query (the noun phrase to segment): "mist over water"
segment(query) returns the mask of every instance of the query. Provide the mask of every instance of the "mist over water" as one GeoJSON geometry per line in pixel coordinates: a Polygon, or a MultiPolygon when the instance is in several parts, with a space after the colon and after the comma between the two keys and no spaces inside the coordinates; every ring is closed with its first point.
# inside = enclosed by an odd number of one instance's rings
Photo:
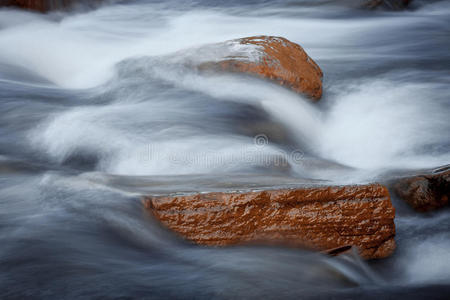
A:
{"type": "MultiPolygon", "coordinates": [[[[95,10],[80,9],[43,15],[11,9],[0,8],[0,245],[0,295],[5,298],[38,297],[104,297],[109,298],[130,297],[220,298],[265,296],[318,298],[332,295],[353,298],[395,295],[413,298],[435,291],[438,297],[450,289],[449,243],[450,217],[448,209],[429,215],[416,215],[395,197],[398,250],[393,257],[380,262],[362,262],[356,254],[335,258],[299,250],[264,247],[203,248],[190,245],[165,230],[141,209],[141,194],[295,185],[302,182],[353,183],[389,180],[396,172],[437,167],[450,163],[450,76],[449,35],[450,4],[445,1],[417,2],[411,10],[396,12],[359,10],[349,1],[294,1],[217,3],[213,1],[192,3],[132,1],[106,4],[95,10]],[[201,46],[241,37],[263,35],[281,36],[301,45],[324,71],[324,97],[316,103],[270,82],[236,74],[204,74],[188,65],[205,59],[201,46]]],[[[219,50],[207,54],[213,59],[224,54],[219,50]]]]}

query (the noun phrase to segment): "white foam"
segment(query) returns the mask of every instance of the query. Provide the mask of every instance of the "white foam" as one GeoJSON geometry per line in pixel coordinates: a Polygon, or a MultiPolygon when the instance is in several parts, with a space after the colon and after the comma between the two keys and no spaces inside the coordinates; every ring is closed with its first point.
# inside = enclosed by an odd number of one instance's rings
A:
{"type": "MultiPolygon", "coordinates": [[[[184,12],[167,10],[161,11],[157,4],[143,5],[107,6],[93,12],[66,16],[60,21],[44,16],[19,12],[0,12],[0,17],[7,16],[4,22],[5,28],[0,31],[0,61],[18,65],[29,69],[60,86],[67,88],[86,88],[98,85],[113,77],[113,68],[116,63],[128,57],[147,55],[162,55],[204,44],[222,42],[237,38],[264,34],[268,35],[283,36],[301,44],[313,58],[330,58],[344,55],[348,52],[337,49],[332,52],[323,49],[323,44],[338,43],[343,40],[352,40],[367,33],[375,24],[380,27],[376,20],[338,21],[329,21],[317,19],[301,19],[273,16],[262,19],[255,17],[229,15],[212,10],[193,10],[184,12]]],[[[253,59],[258,59],[260,51],[255,51],[256,47],[232,44],[232,48],[253,59]]],[[[394,20],[384,21],[382,26],[394,27],[399,24],[394,20]]],[[[365,54],[352,52],[352,56],[365,54]]]]}
{"type": "Polygon", "coordinates": [[[406,255],[401,261],[401,266],[406,275],[405,279],[406,283],[411,284],[442,283],[448,283],[450,279],[450,251],[448,250],[450,246],[450,241],[447,234],[439,234],[414,243],[409,246],[406,255]]]}
{"type": "MultiPolygon", "coordinates": [[[[115,64],[131,57],[150,56],[168,64],[193,60],[215,60],[236,54],[258,61],[260,53],[258,46],[225,42],[236,38],[259,35],[282,36],[300,44],[321,66],[321,61],[339,61],[349,58],[370,63],[402,55],[394,46],[374,47],[370,36],[382,37],[386,30],[393,32],[410,29],[423,20],[420,11],[406,14],[401,18],[374,18],[338,19],[300,18],[269,14],[262,17],[246,15],[233,15],[208,9],[180,11],[162,9],[157,4],[109,6],[89,13],[68,15],[58,22],[46,16],[7,12],[21,18],[24,22],[2,19],[3,28],[0,32],[0,61],[27,68],[65,88],[84,88],[96,86],[113,77],[115,64]]],[[[300,144],[305,145],[312,154],[363,170],[378,170],[401,167],[427,167],[448,163],[450,154],[420,151],[433,144],[445,144],[448,140],[445,111],[440,111],[441,104],[432,102],[435,83],[392,85],[389,77],[379,78],[374,76],[365,81],[355,79],[340,86],[327,83],[327,69],[324,69],[324,110],[289,91],[266,82],[233,76],[201,76],[167,64],[146,70],[178,87],[203,93],[223,101],[237,101],[259,106],[287,127],[300,144]]],[[[104,170],[123,173],[173,173],[182,170],[170,164],[141,168],[128,159],[124,153],[144,147],[153,136],[143,130],[136,131],[133,121],[123,128],[116,127],[117,123],[126,123],[131,118],[155,107],[128,107],[106,106],[75,109],[56,116],[45,123],[43,131],[35,133],[34,145],[61,162],[79,148],[91,149],[103,157],[101,166],[104,170]],[[115,119],[105,116],[110,113],[115,119]]],[[[159,147],[163,153],[176,148],[194,152],[195,145],[205,147],[200,140],[186,139],[180,144],[167,138],[159,147]]],[[[235,138],[218,137],[210,147],[233,150],[219,142],[221,138],[233,145],[235,138]]],[[[156,114],[163,115],[167,112],[162,108],[148,113],[149,120],[156,114]]],[[[182,172],[196,172],[194,166],[182,172]]],[[[410,47],[414,46],[414,42],[405,41],[410,47]]]]}
{"type": "Polygon", "coordinates": [[[395,84],[383,79],[370,80],[352,84],[353,88],[348,92],[348,87],[338,92],[326,116],[323,131],[316,141],[319,153],[340,163],[358,168],[369,169],[396,168],[423,168],[432,165],[446,164],[450,158],[449,154],[436,155],[431,148],[424,153],[418,152],[427,146],[440,143],[449,140],[441,130],[447,126],[445,112],[440,110],[438,103],[431,103],[427,100],[432,98],[433,86],[429,84],[395,84]]]}

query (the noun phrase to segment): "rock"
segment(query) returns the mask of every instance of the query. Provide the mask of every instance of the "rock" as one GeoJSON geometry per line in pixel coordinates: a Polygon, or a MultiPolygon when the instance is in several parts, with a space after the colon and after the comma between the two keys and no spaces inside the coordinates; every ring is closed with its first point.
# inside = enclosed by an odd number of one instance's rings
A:
{"type": "Polygon", "coordinates": [[[0,0],[0,6],[15,6],[24,9],[34,10],[36,11],[45,12],[51,9],[51,5],[53,4],[53,1],[47,0],[0,0]]]}
{"type": "Polygon", "coordinates": [[[53,10],[65,9],[75,4],[84,4],[89,6],[96,5],[101,1],[99,0],[89,0],[91,1],[85,0],[0,0],[0,7],[5,6],[13,6],[18,7],[24,9],[38,11],[44,13],[53,10]]]}
{"type": "Polygon", "coordinates": [[[369,0],[364,3],[365,7],[372,9],[379,8],[383,8],[391,10],[400,10],[405,8],[413,1],[411,0],[369,0]]]}
{"type": "Polygon", "coordinates": [[[394,190],[397,195],[404,200],[416,210],[422,212],[434,210],[443,207],[449,203],[450,191],[450,165],[436,170],[427,174],[423,174],[415,176],[400,179],[394,186],[394,190]]]}
{"type": "Polygon", "coordinates": [[[395,250],[395,228],[394,221],[395,211],[391,203],[387,188],[378,184],[371,185],[306,187],[293,189],[269,190],[246,192],[212,193],[166,196],[148,196],[143,199],[144,205],[160,222],[186,239],[202,245],[219,246],[254,243],[279,244],[306,248],[319,251],[327,251],[335,254],[354,245],[362,256],[367,259],[388,257],[395,250]]]}
{"type": "Polygon", "coordinates": [[[322,94],[322,79],[323,73],[319,67],[306,53],[301,46],[286,39],[281,37],[265,36],[255,36],[253,37],[241,38],[210,46],[204,47],[202,52],[211,51],[217,54],[221,51],[221,54],[214,57],[212,61],[205,61],[200,64],[199,68],[203,70],[229,71],[234,72],[245,73],[272,80],[297,92],[305,94],[315,100],[320,99],[322,94]],[[216,50],[222,48],[222,50],[216,50]]]}

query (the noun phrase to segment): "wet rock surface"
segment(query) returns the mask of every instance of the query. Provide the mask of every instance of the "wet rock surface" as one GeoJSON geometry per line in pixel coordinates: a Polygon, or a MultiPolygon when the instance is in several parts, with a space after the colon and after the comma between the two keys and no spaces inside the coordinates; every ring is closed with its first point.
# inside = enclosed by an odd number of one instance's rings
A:
{"type": "Polygon", "coordinates": [[[202,70],[226,71],[250,74],[276,82],[291,89],[296,92],[304,94],[315,100],[321,99],[322,93],[322,80],[323,74],[320,68],[307,54],[301,46],[286,39],[281,37],[267,36],[256,36],[232,40],[224,43],[204,47],[201,52],[222,52],[225,54],[217,56],[213,61],[205,61],[200,64],[199,68],[202,70]],[[216,50],[221,47],[225,49],[216,50]]]}
{"type": "Polygon", "coordinates": [[[394,190],[396,194],[410,205],[416,210],[422,212],[434,210],[448,205],[450,194],[450,166],[446,166],[426,173],[414,176],[402,178],[394,184],[394,190]]]}
{"type": "Polygon", "coordinates": [[[246,192],[212,193],[166,196],[148,196],[143,199],[146,209],[166,226],[188,240],[202,245],[219,246],[254,243],[275,244],[283,244],[296,247],[303,247],[319,251],[331,251],[333,255],[336,249],[343,249],[347,246],[355,246],[361,256],[367,259],[388,257],[395,249],[395,231],[394,219],[395,213],[386,187],[378,184],[365,185],[323,187],[307,187],[292,189],[269,190],[246,192]]]}

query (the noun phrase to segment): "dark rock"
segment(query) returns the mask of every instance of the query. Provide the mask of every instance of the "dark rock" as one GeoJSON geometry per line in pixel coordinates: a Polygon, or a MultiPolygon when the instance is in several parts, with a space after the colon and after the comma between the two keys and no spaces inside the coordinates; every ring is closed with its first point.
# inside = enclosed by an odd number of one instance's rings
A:
{"type": "Polygon", "coordinates": [[[394,186],[395,193],[413,207],[415,210],[424,212],[434,210],[443,207],[449,203],[450,191],[450,166],[447,166],[428,173],[400,179],[394,186]]]}
{"type": "Polygon", "coordinates": [[[364,6],[371,9],[382,8],[392,10],[399,10],[404,9],[413,1],[411,0],[369,0],[365,2],[364,6]]]}
{"type": "Polygon", "coordinates": [[[94,6],[99,4],[101,0],[90,0],[92,1],[84,0],[0,0],[0,7],[5,6],[11,6],[29,10],[38,11],[43,13],[54,10],[59,10],[66,9],[76,4],[84,4],[90,6],[94,6]]]}

